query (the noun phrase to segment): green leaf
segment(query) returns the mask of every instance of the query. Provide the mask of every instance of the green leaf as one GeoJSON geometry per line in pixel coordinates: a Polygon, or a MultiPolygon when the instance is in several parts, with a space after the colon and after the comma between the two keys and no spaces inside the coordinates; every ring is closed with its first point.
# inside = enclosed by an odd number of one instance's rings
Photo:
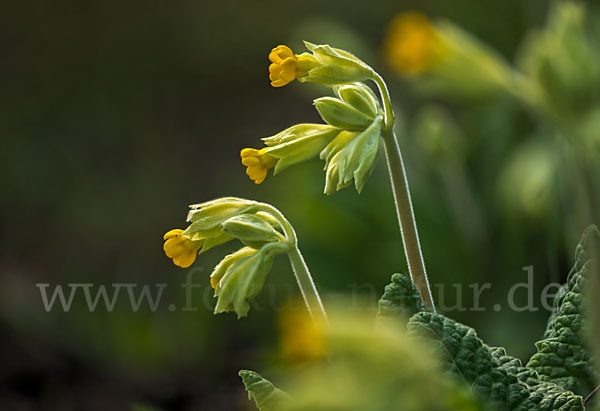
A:
{"type": "Polygon", "coordinates": [[[581,241],[576,250],[575,257],[575,263],[567,278],[567,283],[558,294],[554,303],[554,313],[550,318],[543,340],[536,342],[538,352],[532,356],[527,366],[537,371],[542,380],[555,383],[566,389],[583,396],[588,395],[599,383],[593,367],[593,359],[586,341],[589,332],[584,293],[591,270],[594,253],[598,250],[596,243],[600,237],[600,233],[596,226],[590,226],[584,233],[581,241]]]}
{"type": "Polygon", "coordinates": [[[288,394],[277,388],[269,381],[265,379],[255,372],[246,370],[240,370],[239,375],[242,379],[249,396],[249,399],[254,399],[257,406],[260,411],[277,411],[284,405],[289,402],[290,398],[288,394]]]}
{"type": "Polygon", "coordinates": [[[425,311],[430,311],[429,306],[423,302],[415,286],[412,282],[410,278],[402,274],[397,273],[392,275],[391,283],[385,286],[384,293],[378,303],[379,309],[377,315],[378,318],[389,318],[400,319],[403,323],[407,322],[409,317],[418,312],[425,311]]]}
{"type": "Polygon", "coordinates": [[[407,327],[410,336],[428,342],[446,370],[460,380],[464,381],[476,393],[495,409],[506,410],[566,410],[570,411],[583,410],[582,398],[553,383],[540,381],[535,371],[524,369],[516,359],[506,358],[502,349],[488,347],[477,336],[474,330],[439,314],[428,312],[421,312],[414,315],[410,320],[407,327]]]}

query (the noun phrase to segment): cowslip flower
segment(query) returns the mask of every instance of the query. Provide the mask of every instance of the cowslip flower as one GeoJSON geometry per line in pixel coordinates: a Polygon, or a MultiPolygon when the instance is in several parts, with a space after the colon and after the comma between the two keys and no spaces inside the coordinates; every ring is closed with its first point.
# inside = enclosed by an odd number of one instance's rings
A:
{"type": "Polygon", "coordinates": [[[247,167],[246,173],[256,184],[260,184],[265,180],[268,170],[274,167],[277,163],[277,159],[266,152],[270,148],[266,147],[262,149],[245,148],[240,153],[243,165],[247,167]]]}
{"type": "Polygon", "coordinates": [[[272,87],[280,87],[285,85],[296,79],[307,75],[308,71],[312,68],[318,65],[315,58],[307,53],[299,55],[295,55],[289,47],[284,45],[280,45],[272,49],[269,55],[269,59],[272,63],[269,67],[270,78],[272,87]]]}
{"type": "Polygon", "coordinates": [[[271,85],[275,87],[281,87],[296,79],[302,82],[313,82],[329,86],[333,86],[372,79],[374,75],[373,69],[355,56],[341,49],[333,48],[328,45],[320,45],[304,42],[306,47],[310,51],[297,55],[286,45],[279,45],[270,51],[269,58],[272,63],[269,67],[271,85]]]}
{"type": "Polygon", "coordinates": [[[165,242],[163,246],[166,255],[173,260],[174,264],[182,268],[186,268],[192,265],[195,261],[199,250],[202,246],[203,240],[193,241],[181,235],[184,230],[180,229],[172,229],[165,234],[164,237],[165,242]]]}
{"type": "Polygon", "coordinates": [[[388,66],[398,74],[405,77],[419,77],[424,91],[475,98],[491,96],[514,91],[515,73],[498,53],[461,28],[450,22],[442,19],[433,22],[420,12],[406,12],[395,17],[390,24],[384,45],[384,56],[388,66]]]}
{"type": "Polygon", "coordinates": [[[388,65],[395,71],[401,74],[410,76],[418,74],[424,71],[431,65],[435,58],[435,52],[437,39],[434,27],[428,18],[424,15],[418,12],[407,12],[396,16],[390,24],[384,47],[384,56],[388,65]]]}

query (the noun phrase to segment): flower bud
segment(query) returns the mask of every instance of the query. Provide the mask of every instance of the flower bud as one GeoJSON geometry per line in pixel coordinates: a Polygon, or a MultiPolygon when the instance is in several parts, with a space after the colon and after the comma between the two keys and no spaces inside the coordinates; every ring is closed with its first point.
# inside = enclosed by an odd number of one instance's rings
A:
{"type": "Polygon", "coordinates": [[[365,130],[373,121],[374,117],[368,115],[358,110],[348,103],[336,98],[330,97],[323,97],[315,100],[314,103],[317,110],[325,122],[335,127],[346,130],[365,130]]]}
{"type": "Polygon", "coordinates": [[[304,41],[305,45],[315,58],[319,65],[309,70],[305,76],[297,78],[302,82],[313,82],[325,85],[332,86],[348,83],[368,80],[373,78],[374,72],[372,68],[352,54],[340,49],[330,47],[329,45],[317,45],[304,41]]]}
{"type": "Polygon", "coordinates": [[[377,98],[371,89],[371,88],[362,83],[351,83],[353,84],[344,85],[334,88],[336,95],[343,101],[349,104],[369,118],[374,119],[378,113],[379,109],[379,103],[377,98]]]}
{"type": "Polygon", "coordinates": [[[225,197],[214,200],[198,204],[190,205],[191,210],[188,214],[187,221],[192,223],[188,229],[186,235],[197,232],[211,229],[219,225],[226,220],[236,215],[247,213],[257,208],[257,203],[253,201],[232,197],[225,197]]]}
{"type": "Polygon", "coordinates": [[[340,130],[333,126],[321,124],[300,124],[289,128],[274,136],[262,139],[268,147],[268,154],[279,160],[275,163],[274,173],[275,175],[291,165],[296,164],[317,156],[322,149],[338,134],[340,130]]]}
{"type": "Polygon", "coordinates": [[[297,124],[273,136],[262,139],[267,146],[259,150],[248,148],[241,150],[242,164],[248,167],[247,174],[258,184],[264,180],[269,169],[274,167],[274,174],[277,174],[291,165],[313,158],[339,133],[339,129],[332,126],[321,124],[297,124]]]}
{"type": "Polygon", "coordinates": [[[381,135],[381,127],[382,117],[378,116],[367,129],[360,133],[346,131],[339,134],[321,153],[321,158],[326,160],[326,182],[325,193],[330,194],[347,186],[354,180],[355,186],[358,192],[361,192],[367,179],[371,172],[374,165],[379,146],[379,142],[381,135]]]}
{"type": "Polygon", "coordinates": [[[243,214],[231,218],[222,223],[221,226],[222,230],[230,236],[239,240],[248,245],[273,241],[277,241],[282,238],[282,235],[276,231],[274,227],[267,221],[263,218],[255,214],[243,214]]]}
{"type": "Polygon", "coordinates": [[[231,311],[235,311],[239,317],[246,316],[249,310],[249,301],[257,295],[263,287],[266,274],[270,271],[274,256],[288,251],[287,245],[283,243],[268,243],[259,250],[246,247],[228,256],[216,267],[211,276],[211,283],[215,289],[215,295],[218,299],[214,314],[231,311]]]}

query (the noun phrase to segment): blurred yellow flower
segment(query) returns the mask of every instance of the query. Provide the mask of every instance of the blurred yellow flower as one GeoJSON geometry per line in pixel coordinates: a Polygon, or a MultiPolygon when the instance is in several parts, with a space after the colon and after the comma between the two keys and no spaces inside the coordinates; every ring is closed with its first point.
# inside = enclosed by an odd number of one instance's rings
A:
{"type": "Polygon", "coordinates": [[[266,177],[267,172],[270,168],[274,167],[277,162],[277,158],[267,153],[268,147],[259,150],[258,149],[248,148],[241,150],[241,154],[242,164],[247,167],[246,174],[257,184],[262,183],[266,177]]]}
{"type": "Polygon", "coordinates": [[[202,247],[203,240],[193,241],[186,238],[181,235],[184,230],[180,229],[172,229],[165,234],[164,237],[165,242],[163,248],[167,257],[172,259],[174,264],[182,268],[186,268],[193,264],[196,259],[198,250],[202,247]]]}
{"type": "Polygon", "coordinates": [[[400,74],[407,75],[415,75],[420,73],[427,69],[434,58],[437,38],[434,27],[429,19],[421,13],[412,11],[399,14],[390,23],[384,45],[384,57],[389,67],[400,74]]]}
{"type": "Polygon", "coordinates": [[[326,347],[325,324],[319,324],[311,317],[307,310],[298,303],[293,303],[292,307],[281,311],[278,320],[280,335],[280,345],[283,355],[288,359],[292,361],[304,361],[317,359],[325,356],[326,347]]]}

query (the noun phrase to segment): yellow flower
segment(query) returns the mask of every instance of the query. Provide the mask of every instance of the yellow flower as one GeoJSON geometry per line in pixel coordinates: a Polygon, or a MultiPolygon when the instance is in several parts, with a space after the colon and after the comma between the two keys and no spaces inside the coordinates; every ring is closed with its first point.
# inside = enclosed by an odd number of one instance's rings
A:
{"type": "Polygon", "coordinates": [[[395,71],[401,74],[408,75],[415,75],[420,73],[429,68],[435,57],[437,38],[434,26],[426,16],[418,12],[408,12],[400,14],[393,19],[389,26],[388,31],[384,45],[384,56],[388,65],[395,71]]]}
{"type": "Polygon", "coordinates": [[[324,356],[327,348],[325,332],[325,324],[316,322],[311,317],[304,307],[297,302],[292,302],[291,306],[281,312],[278,318],[278,324],[280,339],[280,347],[284,356],[291,361],[300,362],[318,359],[324,356]]]}
{"type": "Polygon", "coordinates": [[[184,230],[178,229],[174,229],[167,232],[164,236],[165,242],[163,248],[167,257],[172,258],[174,264],[182,268],[186,268],[193,264],[196,259],[198,250],[202,247],[203,240],[193,241],[186,238],[181,235],[184,230]]]}
{"type": "Polygon", "coordinates": [[[306,53],[299,55],[295,55],[291,49],[284,45],[280,45],[272,49],[269,55],[269,59],[272,63],[269,67],[270,78],[272,87],[280,87],[285,85],[297,78],[306,76],[309,70],[319,65],[314,57],[306,53]]]}
{"type": "Polygon", "coordinates": [[[291,82],[296,78],[297,62],[297,58],[289,47],[281,45],[273,49],[269,55],[269,59],[272,63],[269,67],[270,79],[272,87],[281,87],[291,82]]]}
{"type": "Polygon", "coordinates": [[[247,167],[246,174],[257,184],[262,183],[266,177],[267,172],[270,168],[274,167],[277,162],[277,158],[267,153],[268,147],[259,150],[251,148],[246,148],[241,151],[242,164],[247,167]]]}

